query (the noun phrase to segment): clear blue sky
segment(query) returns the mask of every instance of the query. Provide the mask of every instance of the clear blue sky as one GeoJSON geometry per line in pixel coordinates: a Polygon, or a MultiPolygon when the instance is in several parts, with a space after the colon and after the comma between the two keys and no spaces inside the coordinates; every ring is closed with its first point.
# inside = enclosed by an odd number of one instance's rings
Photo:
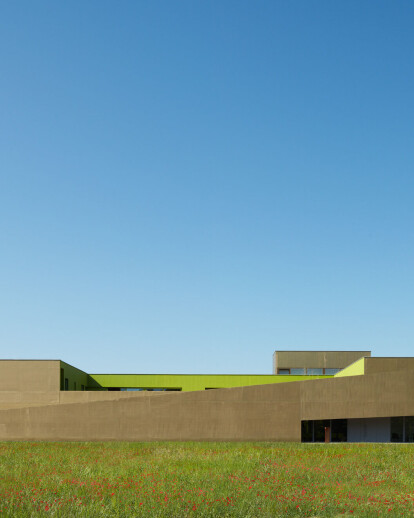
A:
{"type": "Polygon", "coordinates": [[[414,355],[414,3],[410,1],[156,1],[29,1],[0,3],[0,356],[8,358],[60,358],[89,372],[271,373],[274,349],[371,349],[375,355],[414,355]]]}

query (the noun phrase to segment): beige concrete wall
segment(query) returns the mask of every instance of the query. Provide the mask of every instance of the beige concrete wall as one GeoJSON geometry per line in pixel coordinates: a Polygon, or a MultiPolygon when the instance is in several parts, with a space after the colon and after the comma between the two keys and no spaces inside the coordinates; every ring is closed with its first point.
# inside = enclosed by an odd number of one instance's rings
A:
{"type": "Polygon", "coordinates": [[[50,404],[59,402],[60,371],[60,362],[57,360],[2,360],[0,363],[0,408],[14,408],[24,406],[50,404]]]}
{"type": "Polygon", "coordinates": [[[161,397],[155,397],[145,393],[139,396],[122,398],[114,401],[101,401],[54,405],[0,411],[0,439],[5,440],[281,440],[300,440],[300,390],[299,383],[283,384],[217,390],[213,391],[166,394],[161,397]]]}
{"type": "Polygon", "coordinates": [[[356,376],[310,381],[306,381],[301,384],[301,415],[303,420],[324,419],[363,418],[414,415],[414,370],[386,372],[356,376]]]}
{"type": "Polygon", "coordinates": [[[274,354],[274,374],[277,374],[277,369],[290,368],[344,368],[364,356],[371,356],[371,351],[276,351],[274,354]]]}
{"type": "Polygon", "coordinates": [[[379,357],[375,358],[365,358],[365,373],[370,374],[382,372],[388,372],[398,370],[414,370],[414,357],[385,357],[383,358],[379,357]]]}
{"type": "MultiPolygon", "coordinates": [[[[87,391],[83,392],[77,391],[61,391],[59,395],[59,404],[87,403],[97,401],[114,401],[116,400],[134,397],[142,397],[148,395],[148,397],[155,397],[168,394],[168,392],[156,391],[87,391]]],[[[175,392],[171,394],[176,394],[175,392]]]]}
{"type": "MultiPolygon", "coordinates": [[[[414,368],[379,372],[358,376],[205,391],[168,393],[164,392],[59,392],[45,391],[57,376],[52,365],[43,372],[49,375],[49,380],[39,380],[34,385],[40,390],[29,394],[47,395],[51,398],[57,397],[56,401],[49,400],[42,406],[28,406],[24,408],[0,409],[0,440],[235,440],[300,441],[301,420],[352,418],[350,419],[414,415],[414,368]]],[[[16,381],[5,379],[2,387],[17,389],[16,381]]]]}

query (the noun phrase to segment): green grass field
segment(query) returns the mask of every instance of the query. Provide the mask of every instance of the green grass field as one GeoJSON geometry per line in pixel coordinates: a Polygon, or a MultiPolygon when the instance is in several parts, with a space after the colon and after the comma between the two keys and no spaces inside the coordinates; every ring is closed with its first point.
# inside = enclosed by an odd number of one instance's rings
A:
{"type": "Polygon", "coordinates": [[[0,516],[86,516],[90,517],[109,516],[119,517],[140,516],[172,517],[195,516],[211,517],[306,516],[414,516],[414,445],[337,444],[332,445],[277,443],[0,443],[0,516]]]}

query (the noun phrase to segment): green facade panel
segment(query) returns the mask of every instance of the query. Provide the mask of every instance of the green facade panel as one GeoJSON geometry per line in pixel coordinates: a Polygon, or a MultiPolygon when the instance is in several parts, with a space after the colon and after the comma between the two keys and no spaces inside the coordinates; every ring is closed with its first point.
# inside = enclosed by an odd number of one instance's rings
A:
{"type": "Polygon", "coordinates": [[[194,391],[221,388],[227,388],[299,381],[329,378],[333,376],[305,376],[261,375],[208,375],[202,374],[198,375],[194,374],[183,375],[177,374],[90,374],[88,378],[88,390],[117,389],[147,389],[152,390],[156,389],[169,390],[194,391]]]}
{"type": "Polygon", "coordinates": [[[363,357],[353,363],[336,374],[335,375],[334,377],[342,377],[351,376],[364,375],[365,371],[365,357],[363,357]]]}
{"type": "Polygon", "coordinates": [[[60,390],[71,390],[69,391],[78,390],[87,390],[89,379],[88,374],[81,370],[65,362],[60,361],[60,390]]]}

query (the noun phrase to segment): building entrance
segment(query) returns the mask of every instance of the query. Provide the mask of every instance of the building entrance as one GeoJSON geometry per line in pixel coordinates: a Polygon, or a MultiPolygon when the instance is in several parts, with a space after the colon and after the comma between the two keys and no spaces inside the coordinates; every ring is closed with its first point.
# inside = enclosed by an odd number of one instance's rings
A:
{"type": "Polygon", "coordinates": [[[347,419],[332,419],[330,420],[314,420],[302,421],[301,440],[303,442],[347,442],[347,419]]]}

